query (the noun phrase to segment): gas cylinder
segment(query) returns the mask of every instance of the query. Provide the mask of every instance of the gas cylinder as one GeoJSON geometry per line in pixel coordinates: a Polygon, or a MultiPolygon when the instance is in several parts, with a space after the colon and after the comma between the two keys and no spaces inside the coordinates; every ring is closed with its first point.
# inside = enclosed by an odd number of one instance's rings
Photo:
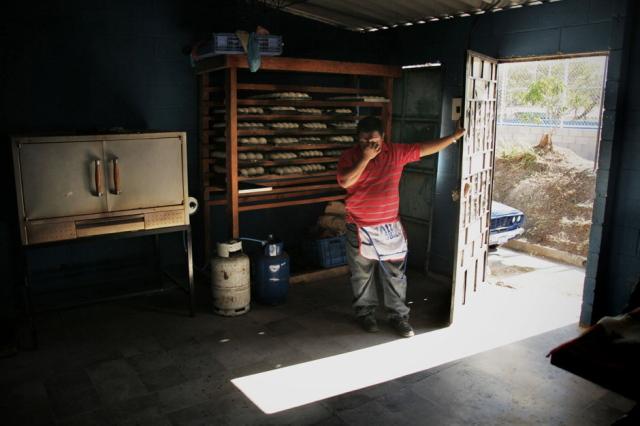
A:
{"type": "Polygon", "coordinates": [[[262,303],[272,305],[283,303],[287,297],[289,285],[290,265],[289,256],[283,249],[283,243],[269,234],[269,239],[263,242],[263,251],[256,258],[254,264],[254,293],[257,300],[262,303]]]}
{"type": "Polygon", "coordinates": [[[213,307],[214,313],[224,316],[235,316],[243,314],[250,310],[250,262],[249,257],[242,252],[242,242],[234,240],[217,244],[217,252],[218,256],[212,259],[211,264],[212,276],[211,274],[212,283],[213,307]]]}

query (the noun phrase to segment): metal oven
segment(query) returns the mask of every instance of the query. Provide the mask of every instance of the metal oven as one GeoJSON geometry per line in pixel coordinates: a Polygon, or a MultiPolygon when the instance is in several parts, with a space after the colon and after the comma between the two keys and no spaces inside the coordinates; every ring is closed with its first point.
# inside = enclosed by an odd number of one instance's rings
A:
{"type": "Polygon", "coordinates": [[[148,230],[189,224],[186,145],[186,134],[182,132],[142,133],[71,136],[12,137],[14,167],[21,239],[23,245],[28,245],[122,232],[148,230]]]}

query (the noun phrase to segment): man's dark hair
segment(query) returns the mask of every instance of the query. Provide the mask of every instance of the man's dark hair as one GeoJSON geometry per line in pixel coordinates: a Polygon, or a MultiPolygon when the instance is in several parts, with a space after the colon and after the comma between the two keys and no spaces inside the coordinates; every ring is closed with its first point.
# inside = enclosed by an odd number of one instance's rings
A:
{"type": "Polygon", "coordinates": [[[382,121],[378,118],[374,116],[369,116],[364,118],[358,122],[357,130],[358,134],[363,133],[368,133],[372,132],[377,131],[382,135],[384,132],[382,121]]]}

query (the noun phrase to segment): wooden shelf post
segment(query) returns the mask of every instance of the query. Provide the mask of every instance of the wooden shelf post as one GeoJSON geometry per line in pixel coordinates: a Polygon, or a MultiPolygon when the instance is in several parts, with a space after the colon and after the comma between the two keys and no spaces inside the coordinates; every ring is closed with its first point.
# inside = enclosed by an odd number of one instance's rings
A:
{"type": "Polygon", "coordinates": [[[387,143],[391,143],[392,135],[392,103],[391,101],[393,97],[393,81],[394,81],[392,77],[385,77],[383,81],[383,87],[384,95],[389,101],[383,106],[382,111],[382,117],[381,119],[383,123],[385,136],[385,140],[387,143]]]}
{"type": "Polygon", "coordinates": [[[226,76],[225,91],[227,124],[226,133],[226,173],[227,195],[227,206],[230,230],[230,236],[233,240],[239,238],[239,208],[238,185],[238,173],[237,114],[238,103],[237,94],[237,68],[231,67],[226,70],[226,76]]]}

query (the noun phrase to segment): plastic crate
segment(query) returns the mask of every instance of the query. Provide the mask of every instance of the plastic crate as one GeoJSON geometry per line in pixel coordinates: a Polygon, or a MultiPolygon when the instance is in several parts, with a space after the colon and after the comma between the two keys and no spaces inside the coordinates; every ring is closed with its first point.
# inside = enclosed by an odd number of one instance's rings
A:
{"type": "Polygon", "coordinates": [[[307,257],[316,264],[324,268],[329,268],[344,265],[347,263],[346,252],[346,237],[344,235],[336,237],[328,238],[308,241],[304,244],[307,257]]]}
{"type": "MultiPolygon", "coordinates": [[[[240,40],[235,33],[214,33],[212,39],[198,47],[197,52],[197,59],[201,59],[217,55],[232,54],[243,54],[245,53],[240,40]]],[[[282,36],[276,35],[255,35],[259,45],[259,54],[265,56],[277,56],[282,54],[283,47],[282,36]]]]}

